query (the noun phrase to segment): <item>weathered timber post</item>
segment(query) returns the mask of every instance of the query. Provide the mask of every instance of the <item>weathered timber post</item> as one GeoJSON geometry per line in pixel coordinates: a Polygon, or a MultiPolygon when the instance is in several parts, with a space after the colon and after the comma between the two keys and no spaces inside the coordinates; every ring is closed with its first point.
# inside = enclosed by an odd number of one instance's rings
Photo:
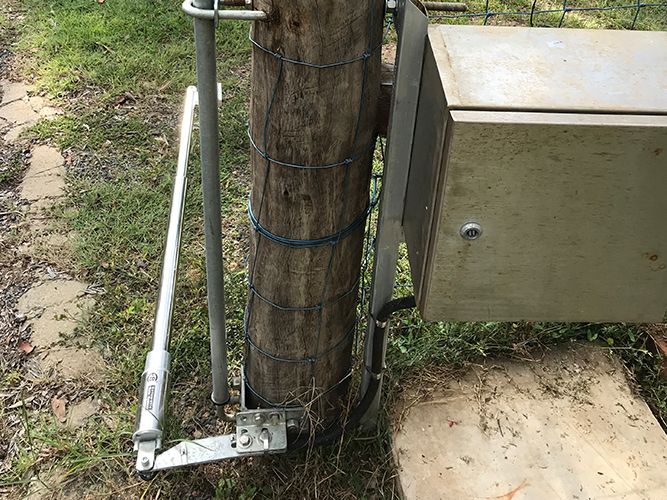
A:
{"type": "Polygon", "coordinates": [[[246,315],[246,380],[249,401],[258,406],[310,403],[316,415],[330,417],[340,410],[339,404],[347,386],[357,315],[358,288],[375,134],[375,124],[380,77],[384,0],[329,0],[323,3],[312,0],[255,0],[255,7],[271,14],[269,22],[255,23],[251,36],[253,46],[251,116],[252,167],[253,179],[249,212],[253,227],[249,263],[249,294],[246,315]]]}

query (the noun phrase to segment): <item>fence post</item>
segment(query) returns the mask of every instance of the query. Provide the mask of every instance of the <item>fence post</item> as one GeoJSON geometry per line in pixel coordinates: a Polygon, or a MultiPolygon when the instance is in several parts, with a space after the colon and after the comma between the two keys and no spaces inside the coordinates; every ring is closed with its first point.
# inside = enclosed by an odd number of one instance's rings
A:
{"type": "Polygon", "coordinates": [[[253,54],[250,129],[253,180],[249,212],[253,227],[249,263],[249,293],[246,314],[246,385],[250,401],[259,406],[316,403],[310,407],[320,416],[331,416],[337,412],[349,378],[352,347],[356,332],[358,288],[375,134],[376,102],[379,94],[384,0],[331,1],[293,0],[278,3],[270,0],[255,0],[255,7],[269,13],[269,22],[255,23],[251,36],[253,54]]]}

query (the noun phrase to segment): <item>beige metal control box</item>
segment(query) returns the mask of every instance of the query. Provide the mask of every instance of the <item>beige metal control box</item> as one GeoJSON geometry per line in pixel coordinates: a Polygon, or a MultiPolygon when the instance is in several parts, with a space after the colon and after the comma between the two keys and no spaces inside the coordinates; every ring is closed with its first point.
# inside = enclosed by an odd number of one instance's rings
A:
{"type": "Polygon", "coordinates": [[[651,32],[462,26],[432,26],[428,35],[403,223],[418,306],[426,320],[506,321],[511,320],[661,322],[667,313],[667,32],[651,32]]]}

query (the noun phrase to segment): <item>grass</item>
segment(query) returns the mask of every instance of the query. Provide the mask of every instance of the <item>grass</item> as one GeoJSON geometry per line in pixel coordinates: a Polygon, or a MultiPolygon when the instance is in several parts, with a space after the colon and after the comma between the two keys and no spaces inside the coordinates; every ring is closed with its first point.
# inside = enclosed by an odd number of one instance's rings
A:
{"type": "MultiPolygon", "coordinates": [[[[25,0],[20,4],[25,16],[15,50],[24,56],[20,71],[65,107],[65,116],[35,126],[28,132],[34,141],[51,142],[63,150],[68,160],[69,200],[59,208],[59,218],[79,235],[73,249],[82,274],[105,290],[94,313],[82,328],[82,335],[102,350],[110,370],[107,384],[95,390],[103,405],[101,416],[81,431],[62,431],[40,407],[26,413],[18,452],[1,482],[23,484],[37,470],[56,465],[67,474],[67,487],[81,496],[95,493],[103,496],[252,498],[256,497],[389,498],[395,496],[388,424],[383,422],[377,436],[348,438],[338,447],[315,450],[309,454],[206,466],[161,476],[146,484],[132,476],[131,434],[137,402],[137,385],[150,338],[177,146],[176,127],[184,88],[194,81],[194,66],[191,21],[179,11],[179,1],[153,2],[145,0],[25,0]]],[[[404,313],[397,318],[389,345],[389,406],[400,390],[400,382],[431,366],[458,368],[484,357],[521,353],[540,346],[565,342],[573,338],[601,341],[616,348],[638,380],[642,394],[663,421],[667,420],[667,385],[658,378],[657,363],[641,330],[621,325],[487,324],[423,323],[415,313],[404,313]]],[[[232,363],[238,364],[242,354],[242,313],[245,300],[245,256],[248,248],[245,204],[250,178],[245,130],[249,87],[247,77],[250,54],[245,25],[226,22],[218,37],[218,69],[225,93],[221,109],[221,175],[225,232],[227,311],[232,363]]],[[[191,169],[172,344],[173,380],[168,438],[174,440],[223,431],[211,414],[202,237],[201,201],[195,152],[191,169]]],[[[628,21],[625,13],[568,13],[566,26],[619,27],[628,21]]],[[[398,294],[410,293],[408,264],[404,254],[400,261],[398,294]]],[[[638,28],[664,28],[665,18],[641,14],[638,28]]],[[[0,173],[15,180],[18,165],[0,173]]],[[[530,8],[532,2],[512,1],[516,9],[530,8]]],[[[525,16],[505,19],[511,23],[525,22],[525,16]]],[[[17,382],[5,376],[2,385],[17,382]]],[[[7,29],[8,23],[0,20],[0,29],[7,29]]]]}

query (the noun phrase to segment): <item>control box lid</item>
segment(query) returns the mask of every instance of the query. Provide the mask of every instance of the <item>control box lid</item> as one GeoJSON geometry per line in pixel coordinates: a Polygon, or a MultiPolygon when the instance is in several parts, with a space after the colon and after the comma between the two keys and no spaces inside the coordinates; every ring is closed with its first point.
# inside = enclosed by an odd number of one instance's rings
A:
{"type": "Polygon", "coordinates": [[[603,113],[626,114],[667,114],[667,32],[644,32],[634,31],[476,26],[434,25],[429,28],[429,37],[449,109],[603,113]]]}

